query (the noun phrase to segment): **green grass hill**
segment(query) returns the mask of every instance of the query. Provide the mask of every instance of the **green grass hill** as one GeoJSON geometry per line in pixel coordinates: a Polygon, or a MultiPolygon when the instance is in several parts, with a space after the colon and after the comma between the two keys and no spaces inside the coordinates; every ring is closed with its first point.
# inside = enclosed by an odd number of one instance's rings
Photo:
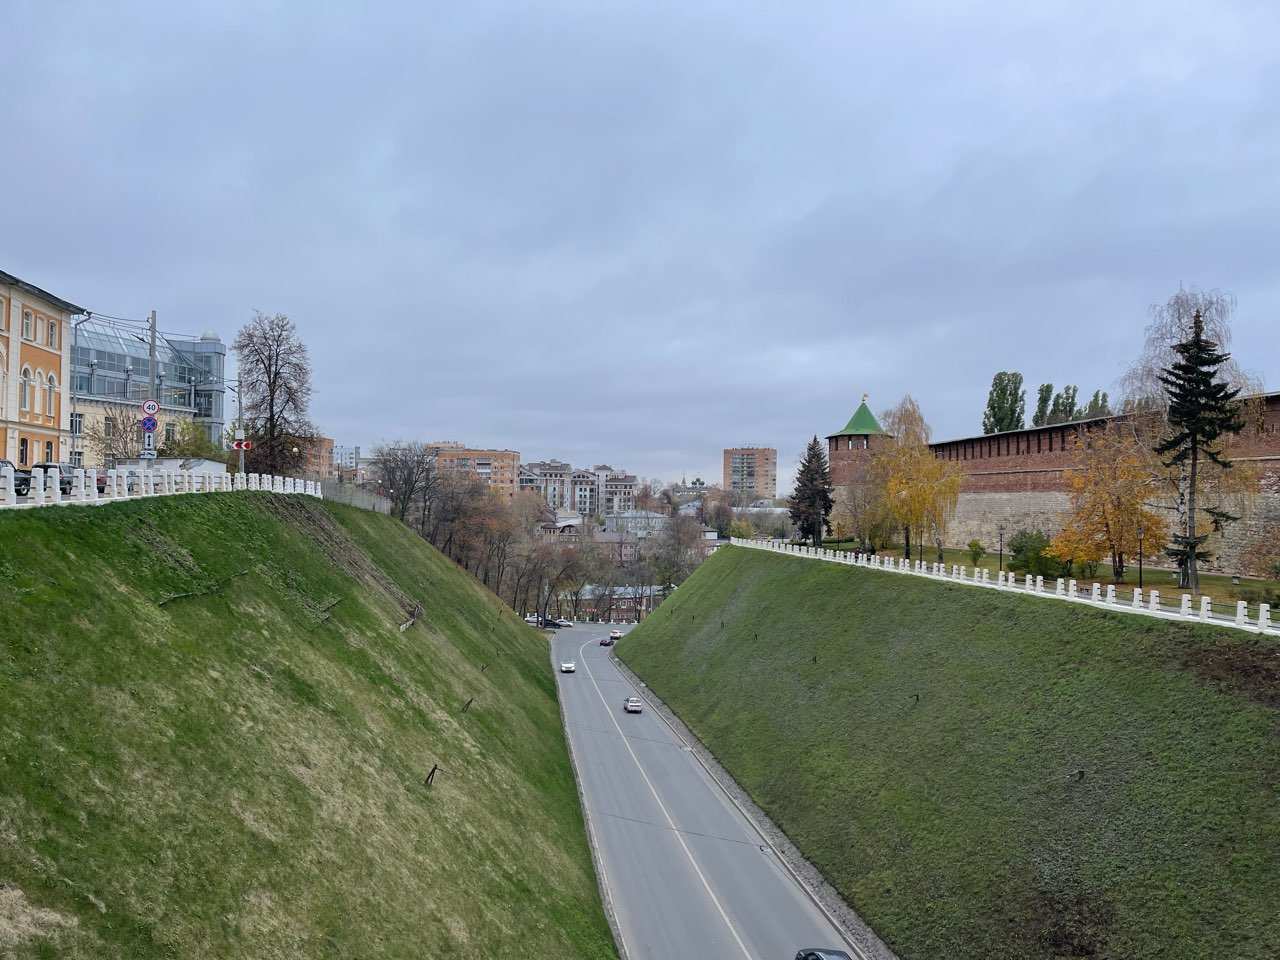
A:
{"type": "Polygon", "coordinates": [[[618,654],[671,706],[882,937],[905,958],[1046,958],[1075,957],[1264,960],[1280,957],[1280,644],[1241,632],[1165,621],[738,548],[718,551],[618,648],[618,654]]]}
{"type": "Polygon", "coordinates": [[[428,545],[390,518],[297,496],[239,493],[0,513],[0,958],[278,958],[615,957],[599,900],[543,639],[428,545]],[[434,763],[441,767],[430,787],[423,782],[434,763]],[[422,617],[401,632],[419,604],[422,617]]]}

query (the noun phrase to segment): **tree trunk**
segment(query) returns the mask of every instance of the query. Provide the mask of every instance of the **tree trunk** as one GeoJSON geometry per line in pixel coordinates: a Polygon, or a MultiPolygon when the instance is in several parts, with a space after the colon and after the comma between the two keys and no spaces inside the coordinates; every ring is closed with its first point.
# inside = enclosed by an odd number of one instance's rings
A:
{"type": "Polygon", "coordinates": [[[911,560],[910,539],[910,526],[905,524],[903,529],[904,535],[904,559],[911,560]]]}
{"type": "Polygon", "coordinates": [[[1187,509],[1187,547],[1186,562],[1184,566],[1184,587],[1194,593],[1198,593],[1198,571],[1196,563],[1196,545],[1194,540],[1196,533],[1196,491],[1198,467],[1198,437],[1192,434],[1187,509]]]}

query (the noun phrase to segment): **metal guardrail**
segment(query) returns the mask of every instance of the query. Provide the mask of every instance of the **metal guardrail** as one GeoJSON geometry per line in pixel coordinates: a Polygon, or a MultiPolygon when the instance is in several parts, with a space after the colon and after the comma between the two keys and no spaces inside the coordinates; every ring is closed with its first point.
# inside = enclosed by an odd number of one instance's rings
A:
{"type": "Polygon", "coordinates": [[[313,481],[254,473],[220,473],[173,470],[106,470],[104,489],[99,492],[96,471],[89,472],[80,468],[74,469],[69,487],[65,491],[63,478],[59,470],[32,469],[29,491],[25,497],[18,497],[15,490],[15,475],[12,467],[0,467],[0,509],[23,509],[76,504],[99,505],[119,501],[180,494],[224,492],[246,490],[305,495],[322,498],[319,484],[313,481]]]}
{"type": "Polygon", "coordinates": [[[1211,597],[1201,595],[1199,606],[1193,605],[1191,594],[1182,594],[1176,607],[1164,605],[1158,589],[1132,588],[1132,595],[1121,595],[1114,584],[1090,583],[1087,589],[1075,579],[1057,578],[1053,588],[1048,591],[1043,577],[1026,575],[1022,578],[1001,572],[994,581],[986,568],[974,568],[969,575],[964,565],[916,561],[792,544],[786,541],[731,538],[731,544],[754,549],[907,575],[921,576],[936,580],[1060,601],[1084,604],[1109,611],[1191,622],[1197,622],[1280,637],[1280,623],[1272,623],[1270,605],[1260,602],[1252,615],[1247,601],[1236,601],[1234,612],[1218,613],[1211,597]]]}

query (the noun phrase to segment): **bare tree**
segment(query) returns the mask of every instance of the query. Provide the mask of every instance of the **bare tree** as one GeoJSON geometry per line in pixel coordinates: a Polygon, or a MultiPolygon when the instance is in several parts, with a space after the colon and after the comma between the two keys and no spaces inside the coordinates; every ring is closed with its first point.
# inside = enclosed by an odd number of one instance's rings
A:
{"type": "Polygon", "coordinates": [[[426,500],[435,489],[437,478],[434,449],[418,442],[403,443],[399,442],[375,447],[374,458],[382,494],[391,500],[394,513],[404,523],[411,507],[426,500]]]}
{"type": "MultiPolygon", "coordinates": [[[[1164,303],[1151,306],[1143,351],[1120,379],[1121,411],[1127,413],[1151,411],[1163,418],[1169,400],[1160,379],[1162,371],[1172,366],[1178,358],[1174,350],[1175,344],[1185,341],[1192,333],[1196,312],[1201,313],[1204,336],[1216,343],[1221,351],[1228,352],[1231,340],[1231,321],[1236,309],[1236,298],[1226,291],[1191,289],[1181,289],[1164,303]]],[[[1219,371],[1228,386],[1246,395],[1261,392],[1262,386],[1257,377],[1247,373],[1233,357],[1219,371]]]]}
{"type": "Polygon", "coordinates": [[[241,396],[255,443],[247,459],[247,466],[255,471],[276,474],[298,469],[313,430],[307,416],[312,392],[310,362],[306,347],[299,337],[295,325],[286,315],[255,312],[254,318],[240,330],[234,343],[241,380],[241,396]]]}
{"type": "Polygon", "coordinates": [[[137,405],[123,402],[104,404],[102,420],[94,422],[85,429],[84,439],[89,450],[107,467],[114,467],[119,461],[137,458],[141,452],[142,444],[139,426],[139,409],[137,405]]]}

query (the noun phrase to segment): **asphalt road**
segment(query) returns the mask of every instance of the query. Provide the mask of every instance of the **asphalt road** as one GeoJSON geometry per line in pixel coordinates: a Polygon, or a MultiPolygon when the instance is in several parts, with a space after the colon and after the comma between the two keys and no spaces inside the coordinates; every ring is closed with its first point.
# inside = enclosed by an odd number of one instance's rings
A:
{"type": "Polygon", "coordinates": [[[582,624],[556,632],[552,645],[565,721],[591,824],[603,864],[604,876],[629,960],[792,960],[800,947],[836,947],[857,956],[799,886],[764,841],[662,719],[649,709],[639,715],[623,713],[622,703],[630,695],[646,696],[624,679],[599,641],[611,626],[582,624]],[[575,660],[577,673],[563,675],[558,669],[561,660],[575,660]]]}

